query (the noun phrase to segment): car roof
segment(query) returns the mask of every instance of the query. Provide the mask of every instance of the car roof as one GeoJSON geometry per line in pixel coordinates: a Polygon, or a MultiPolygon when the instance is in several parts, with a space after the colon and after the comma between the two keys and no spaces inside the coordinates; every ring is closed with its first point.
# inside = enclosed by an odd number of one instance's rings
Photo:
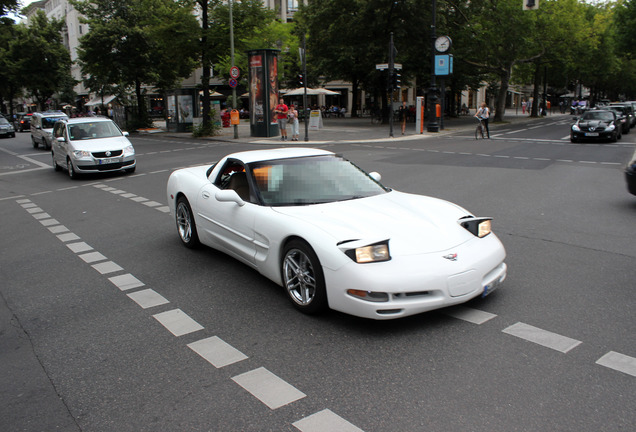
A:
{"type": "Polygon", "coordinates": [[[92,123],[99,122],[113,122],[110,118],[102,116],[96,116],[92,117],[79,117],[62,120],[66,123],[70,125],[71,124],[92,123]]]}
{"type": "Polygon", "coordinates": [[[227,156],[228,159],[236,159],[241,161],[244,163],[249,163],[261,161],[281,159],[303,157],[328,155],[332,155],[335,153],[329,151],[312,148],[297,148],[292,147],[288,148],[283,148],[259,150],[255,150],[235,153],[227,156]]]}

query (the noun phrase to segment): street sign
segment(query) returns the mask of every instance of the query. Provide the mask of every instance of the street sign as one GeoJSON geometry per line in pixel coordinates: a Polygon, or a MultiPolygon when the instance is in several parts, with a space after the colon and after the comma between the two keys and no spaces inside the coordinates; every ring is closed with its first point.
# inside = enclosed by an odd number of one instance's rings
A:
{"type": "Polygon", "coordinates": [[[231,88],[236,88],[238,84],[238,81],[236,79],[232,78],[233,79],[230,79],[228,83],[231,88]]]}
{"type": "MultiPolygon", "coordinates": [[[[376,64],[376,69],[379,70],[384,70],[389,68],[389,66],[386,62],[385,64],[376,64]]],[[[395,63],[394,65],[394,69],[402,69],[402,64],[395,63]]]]}
{"type": "Polygon", "coordinates": [[[238,67],[237,66],[233,66],[230,70],[230,74],[231,78],[238,79],[240,75],[240,71],[238,67]]]}

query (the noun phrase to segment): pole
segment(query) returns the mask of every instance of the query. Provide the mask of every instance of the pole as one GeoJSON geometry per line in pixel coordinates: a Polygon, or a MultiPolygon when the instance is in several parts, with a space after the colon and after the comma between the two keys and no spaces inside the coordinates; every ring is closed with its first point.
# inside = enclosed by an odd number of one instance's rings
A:
{"type": "MultiPolygon", "coordinates": [[[[233,24],[233,19],[232,8],[233,0],[229,0],[229,10],[230,32],[230,37],[231,59],[231,67],[235,67],[234,50],[233,24]]],[[[232,108],[235,110],[237,106],[236,87],[233,87],[232,92],[232,108]]],[[[238,125],[233,125],[234,139],[239,139],[238,130],[238,125]]]]}
{"type": "Polygon", "coordinates": [[[389,103],[389,125],[390,129],[389,131],[389,135],[392,139],[394,137],[393,132],[393,123],[394,119],[393,106],[393,93],[394,89],[393,86],[394,64],[394,51],[393,36],[393,32],[390,33],[389,54],[388,77],[389,103]]]}
{"type": "Polygon", "coordinates": [[[310,112],[307,105],[307,78],[306,55],[306,36],[307,35],[303,34],[303,54],[302,58],[303,78],[304,89],[303,100],[303,105],[305,129],[305,136],[304,140],[308,141],[309,116],[310,112]]]}
{"type": "Polygon", "coordinates": [[[436,18],[436,0],[432,0],[432,14],[431,37],[431,72],[430,85],[428,97],[429,101],[429,119],[427,127],[427,132],[439,132],[439,126],[437,122],[436,111],[437,95],[435,71],[436,64],[435,61],[436,18]]]}

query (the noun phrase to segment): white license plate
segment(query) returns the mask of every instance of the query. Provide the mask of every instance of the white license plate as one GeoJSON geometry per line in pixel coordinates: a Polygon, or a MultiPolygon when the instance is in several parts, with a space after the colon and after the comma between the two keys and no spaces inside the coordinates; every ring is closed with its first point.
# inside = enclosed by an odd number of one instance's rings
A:
{"type": "Polygon", "coordinates": [[[589,132],[584,134],[586,135],[584,136],[593,137],[599,136],[599,133],[593,132],[589,132]]]}
{"type": "Polygon", "coordinates": [[[501,285],[500,278],[498,278],[493,282],[485,286],[481,296],[482,298],[487,296],[501,285]]]}
{"type": "Polygon", "coordinates": [[[118,159],[116,158],[109,158],[105,159],[100,159],[99,162],[100,166],[102,164],[106,164],[117,163],[118,161],[118,159]]]}

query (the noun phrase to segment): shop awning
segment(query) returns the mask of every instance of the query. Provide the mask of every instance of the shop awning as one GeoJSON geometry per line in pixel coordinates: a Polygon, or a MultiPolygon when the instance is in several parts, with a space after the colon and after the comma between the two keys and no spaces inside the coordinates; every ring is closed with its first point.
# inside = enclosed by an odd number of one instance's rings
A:
{"type": "Polygon", "coordinates": [[[108,95],[103,97],[96,97],[92,99],[87,103],[84,105],[89,106],[102,105],[102,104],[106,105],[112,101],[117,97],[112,95],[108,95]]]}

